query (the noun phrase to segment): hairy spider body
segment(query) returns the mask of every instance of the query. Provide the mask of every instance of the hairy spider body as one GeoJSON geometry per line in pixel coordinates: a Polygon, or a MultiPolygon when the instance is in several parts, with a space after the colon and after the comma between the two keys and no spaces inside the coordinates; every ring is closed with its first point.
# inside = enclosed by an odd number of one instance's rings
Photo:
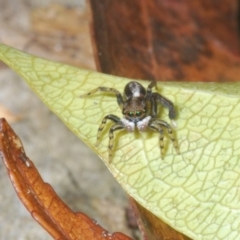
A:
{"type": "Polygon", "coordinates": [[[117,116],[112,114],[106,115],[103,119],[97,133],[97,145],[98,145],[100,138],[101,133],[105,126],[107,120],[111,120],[115,124],[110,127],[109,134],[109,161],[111,161],[112,156],[112,152],[114,141],[114,132],[118,130],[125,129],[130,132],[134,131],[136,128],[140,131],[143,131],[149,128],[160,133],[159,142],[161,152],[161,158],[164,159],[164,129],[165,127],[168,131],[169,136],[172,141],[177,153],[179,154],[178,146],[177,146],[171,126],[165,121],[157,118],[157,111],[158,103],[165,107],[169,109],[169,118],[173,119],[177,116],[172,102],[158,93],[156,92],[152,92],[152,88],[156,86],[156,82],[154,81],[151,82],[146,89],[139,83],[134,81],[130,81],[125,87],[123,97],[119,91],[113,88],[103,87],[99,87],[93,90],[88,93],[81,96],[82,97],[91,95],[97,91],[110,92],[115,94],[117,99],[118,104],[121,110],[124,117],[121,119],[117,116]]]}

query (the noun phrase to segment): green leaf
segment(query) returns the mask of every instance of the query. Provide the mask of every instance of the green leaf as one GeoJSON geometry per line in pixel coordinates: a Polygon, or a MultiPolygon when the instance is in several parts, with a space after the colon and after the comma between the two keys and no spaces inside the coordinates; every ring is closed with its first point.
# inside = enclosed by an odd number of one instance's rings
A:
{"type": "MultiPolygon", "coordinates": [[[[113,87],[121,91],[130,80],[81,69],[59,63],[56,63],[32,56],[4,45],[0,45],[0,59],[22,76],[29,85],[54,113],[59,116],[68,127],[92,149],[97,153],[126,191],[141,204],[177,230],[195,239],[236,239],[240,237],[240,116],[240,83],[158,83],[158,90],[161,94],[173,101],[178,111],[176,135],[181,155],[177,155],[166,133],[165,138],[166,153],[163,161],[160,157],[159,140],[158,133],[149,131],[142,133],[127,133],[123,131],[116,134],[112,164],[108,160],[108,128],[103,132],[99,147],[95,147],[97,131],[103,117],[109,113],[113,113],[121,117],[121,112],[118,106],[114,95],[99,92],[87,97],[79,98],[79,96],[99,86],[113,87]]],[[[162,119],[169,121],[166,110],[162,109],[160,115],[162,119]]],[[[147,81],[140,81],[145,86],[149,85],[147,81]]]]}

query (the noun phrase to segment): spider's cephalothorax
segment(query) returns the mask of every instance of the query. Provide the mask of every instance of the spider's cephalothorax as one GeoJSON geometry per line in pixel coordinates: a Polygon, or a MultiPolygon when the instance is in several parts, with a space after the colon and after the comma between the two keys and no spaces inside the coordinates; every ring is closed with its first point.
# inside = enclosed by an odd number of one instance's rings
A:
{"type": "Polygon", "coordinates": [[[104,117],[100,126],[98,130],[97,139],[97,145],[100,139],[100,135],[108,119],[114,122],[109,131],[109,161],[111,161],[112,155],[113,144],[114,136],[114,131],[122,129],[132,132],[136,128],[140,131],[144,131],[146,127],[159,132],[160,136],[159,142],[161,151],[161,157],[164,158],[164,144],[163,140],[164,136],[164,128],[166,128],[176,150],[178,154],[179,152],[173,133],[171,126],[165,121],[157,118],[157,111],[158,103],[165,107],[169,109],[169,118],[174,119],[176,115],[173,103],[158,93],[156,92],[152,92],[152,88],[156,86],[156,82],[152,81],[146,89],[138,82],[133,81],[128,83],[125,87],[124,91],[124,95],[122,96],[119,91],[113,88],[103,87],[99,87],[81,96],[88,96],[98,91],[109,92],[116,94],[118,104],[124,116],[122,119],[115,115],[110,114],[104,117]]]}

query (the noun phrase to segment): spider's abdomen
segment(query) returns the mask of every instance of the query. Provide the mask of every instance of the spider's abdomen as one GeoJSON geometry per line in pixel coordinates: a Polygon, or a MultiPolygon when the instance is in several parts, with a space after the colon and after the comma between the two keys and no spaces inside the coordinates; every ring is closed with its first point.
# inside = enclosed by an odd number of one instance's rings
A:
{"type": "Polygon", "coordinates": [[[127,99],[134,97],[138,97],[145,96],[146,92],[145,88],[140,84],[138,82],[132,81],[133,82],[129,82],[125,87],[124,92],[126,99],[127,99]]]}

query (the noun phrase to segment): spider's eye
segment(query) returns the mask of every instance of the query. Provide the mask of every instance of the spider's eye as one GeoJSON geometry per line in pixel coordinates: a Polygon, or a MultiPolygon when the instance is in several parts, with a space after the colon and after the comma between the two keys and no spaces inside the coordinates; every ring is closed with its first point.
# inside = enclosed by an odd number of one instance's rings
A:
{"type": "Polygon", "coordinates": [[[136,111],[136,116],[141,116],[142,114],[142,112],[140,111],[136,111]]]}
{"type": "Polygon", "coordinates": [[[129,112],[128,115],[129,117],[133,117],[134,116],[134,112],[129,112]]]}

